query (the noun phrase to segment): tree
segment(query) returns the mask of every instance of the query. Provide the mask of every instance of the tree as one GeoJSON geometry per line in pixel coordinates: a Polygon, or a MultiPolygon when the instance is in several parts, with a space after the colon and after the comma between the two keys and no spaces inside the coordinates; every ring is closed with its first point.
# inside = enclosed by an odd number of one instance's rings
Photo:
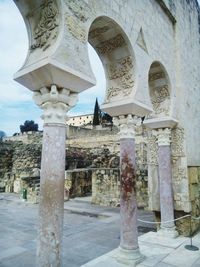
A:
{"type": "Polygon", "coordinates": [[[99,125],[100,125],[101,115],[101,110],[100,110],[97,98],[96,99],[94,110],[93,124],[94,126],[99,125]]]}
{"type": "Polygon", "coordinates": [[[38,124],[37,124],[32,120],[28,121],[30,120],[26,120],[23,125],[20,125],[20,129],[21,133],[22,133],[30,131],[38,131],[38,124]]]}
{"type": "Polygon", "coordinates": [[[104,123],[108,123],[113,124],[113,120],[112,115],[111,117],[108,113],[104,112],[102,116],[102,122],[104,123]]]}
{"type": "Polygon", "coordinates": [[[0,130],[0,140],[4,139],[2,138],[6,136],[6,133],[5,132],[0,130]]]}

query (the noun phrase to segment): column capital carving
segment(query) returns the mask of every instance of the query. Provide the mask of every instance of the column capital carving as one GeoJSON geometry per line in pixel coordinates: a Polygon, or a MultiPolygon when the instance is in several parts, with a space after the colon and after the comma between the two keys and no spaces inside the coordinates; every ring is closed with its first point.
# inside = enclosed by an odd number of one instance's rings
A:
{"type": "Polygon", "coordinates": [[[38,91],[34,92],[33,98],[35,102],[44,112],[42,116],[41,117],[44,121],[44,123],[52,124],[56,123],[61,124],[66,124],[67,116],[66,114],[68,110],[69,110],[74,106],[75,106],[78,100],[78,94],[76,93],[71,93],[69,89],[64,88],[60,89],[58,89],[56,85],[51,85],[51,87],[50,88],[44,87],[42,88],[38,91]]]}
{"type": "Polygon", "coordinates": [[[134,139],[135,137],[135,131],[137,120],[136,118],[137,117],[130,114],[128,115],[124,115],[116,117],[114,117],[114,124],[120,128],[120,132],[119,133],[120,139],[129,138],[134,139]]]}
{"type": "Polygon", "coordinates": [[[157,138],[158,147],[159,146],[170,146],[171,140],[171,129],[169,128],[161,128],[163,129],[154,130],[154,134],[157,138]]]}

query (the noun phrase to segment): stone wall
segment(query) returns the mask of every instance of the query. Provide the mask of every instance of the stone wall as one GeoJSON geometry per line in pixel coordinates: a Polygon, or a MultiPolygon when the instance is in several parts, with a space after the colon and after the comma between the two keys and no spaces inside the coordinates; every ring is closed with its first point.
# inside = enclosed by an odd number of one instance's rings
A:
{"type": "Polygon", "coordinates": [[[5,143],[0,141],[0,191],[5,191],[6,186],[7,184],[7,180],[9,180],[11,174],[12,168],[12,162],[13,152],[14,148],[13,147],[12,142],[7,142],[5,143]]]}
{"type": "Polygon", "coordinates": [[[65,195],[66,199],[70,198],[87,196],[92,194],[92,171],[89,169],[77,169],[75,170],[70,170],[66,171],[65,184],[65,195]]]}
{"type": "MultiPolygon", "coordinates": [[[[200,167],[188,167],[189,181],[190,196],[192,209],[191,210],[191,215],[194,217],[200,217],[200,167]]],[[[198,220],[192,219],[192,232],[194,232],[198,230],[200,230],[200,220],[198,220]]]]}
{"type": "Polygon", "coordinates": [[[24,143],[25,144],[29,144],[34,143],[41,142],[42,138],[42,134],[43,135],[41,131],[36,132],[30,131],[29,132],[19,133],[13,136],[5,137],[3,139],[4,143],[6,141],[10,141],[15,142],[20,141],[24,143]]]}
{"type": "Polygon", "coordinates": [[[67,146],[81,148],[88,148],[92,149],[97,147],[100,148],[104,146],[104,145],[108,147],[111,152],[115,153],[119,152],[119,139],[117,135],[118,130],[114,127],[113,126],[112,131],[109,127],[109,129],[95,130],[96,129],[91,130],[78,127],[71,127],[71,125],[68,129],[67,140],[67,146]]]}
{"type": "Polygon", "coordinates": [[[0,175],[1,187],[3,191],[10,192],[21,193],[22,189],[27,189],[27,194],[28,200],[32,202],[37,202],[36,198],[37,198],[39,191],[39,172],[41,161],[42,135],[41,133],[35,132],[29,132],[25,134],[20,134],[16,136],[4,138],[4,141],[0,145],[0,155],[1,153],[0,162],[0,175]]]}
{"type": "Polygon", "coordinates": [[[99,169],[93,170],[92,175],[92,203],[107,206],[119,206],[120,200],[120,173],[119,168],[103,168],[99,169]]]}

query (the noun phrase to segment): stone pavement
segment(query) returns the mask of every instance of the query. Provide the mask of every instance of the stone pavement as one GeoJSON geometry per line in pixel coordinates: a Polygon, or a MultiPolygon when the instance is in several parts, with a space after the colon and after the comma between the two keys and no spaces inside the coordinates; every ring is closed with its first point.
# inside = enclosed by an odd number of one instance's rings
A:
{"type": "MultiPolygon", "coordinates": [[[[149,232],[139,237],[139,244],[141,253],[144,257],[142,262],[137,265],[137,267],[200,267],[200,251],[192,251],[185,249],[185,245],[190,245],[189,238],[179,237],[175,239],[164,237],[158,236],[158,234],[154,232],[149,232]]],[[[128,265],[121,263],[116,260],[117,250],[114,250],[110,252],[98,258],[97,258],[86,264],[81,266],[82,267],[133,267],[133,265],[128,265]]],[[[192,244],[200,248],[200,233],[194,237],[192,244]]]]}
{"type": "MultiPolygon", "coordinates": [[[[63,245],[64,249],[63,254],[63,267],[78,267],[82,266],[109,267],[125,267],[115,262],[108,265],[99,265],[98,259],[89,265],[86,263],[109,252],[118,247],[119,243],[119,231],[120,227],[119,208],[112,208],[93,205],[89,203],[90,199],[84,198],[76,199],[65,202],[64,224],[63,245]]],[[[0,267],[35,267],[37,228],[37,219],[38,205],[30,204],[22,201],[17,195],[0,193],[0,267]]],[[[189,251],[184,248],[184,244],[189,244],[189,240],[185,238],[170,240],[156,237],[155,232],[148,232],[154,230],[151,226],[140,223],[138,228],[140,236],[140,250],[146,257],[143,262],[138,265],[138,267],[154,266],[159,267],[168,267],[172,266],[185,267],[200,267],[200,252],[189,251]]],[[[151,213],[144,211],[139,211],[139,217],[144,220],[149,220],[153,221],[153,217],[151,213]]],[[[194,245],[200,247],[200,234],[194,238],[194,245]]]]}

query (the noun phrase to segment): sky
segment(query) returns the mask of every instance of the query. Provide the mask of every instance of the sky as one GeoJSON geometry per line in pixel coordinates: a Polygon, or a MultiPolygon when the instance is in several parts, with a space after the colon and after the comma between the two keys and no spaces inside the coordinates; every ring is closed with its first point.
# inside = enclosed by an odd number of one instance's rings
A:
{"type": "MultiPolygon", "coordinates": [[[[39,129],[42,130],[43,122],[40,117],[43,111],[39,107],[35,105],[32,99],[32,92],[13,80],[13,75],[22,67],[28,50],[28,38],[24,22],[17,8],[12,0],[0,0],[0,39],[1,37],[0,46],[0,130],[4,131],[9,136],[17,132],[21,132],[19,126],[25,122],[25,120],[33,120],[39,124],[39,129]]],[[[93,113],[96,96],[100,105],[103,102],[106,84],[104,71],[101,62],[93,48],[90,45],[89,51],[89,55],[92,68],[97,80],[97,85],[79,94],[79,101],[77,104],[68,114],[72,116],[75,115],[93,113]]]]}

